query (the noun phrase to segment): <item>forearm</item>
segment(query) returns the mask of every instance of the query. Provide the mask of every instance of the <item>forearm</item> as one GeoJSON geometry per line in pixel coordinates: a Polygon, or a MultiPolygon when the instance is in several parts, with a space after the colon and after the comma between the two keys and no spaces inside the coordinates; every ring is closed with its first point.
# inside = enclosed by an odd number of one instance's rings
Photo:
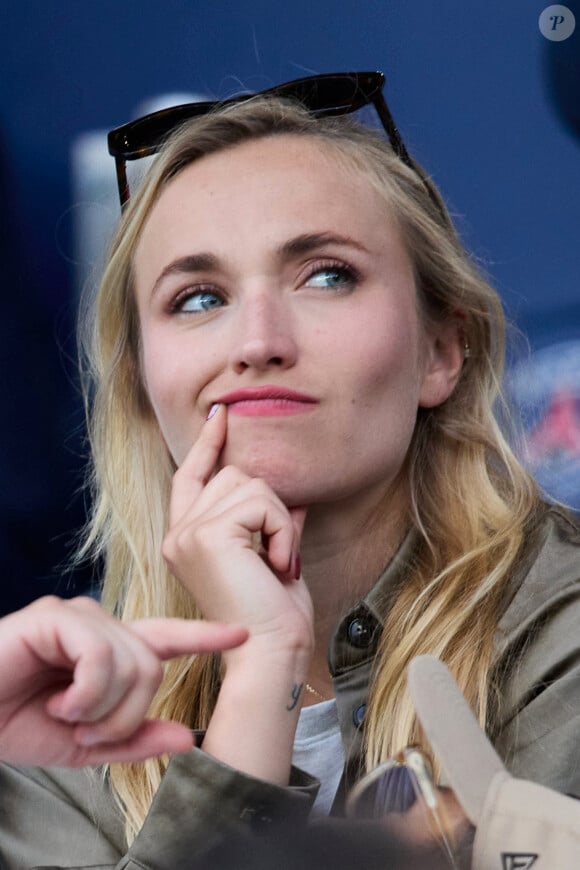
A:
{"type": "Polygon", "coordinates": [[[299,647],[289,652],[254,649],[249,648],[229,663],[214,713],[203,743],[203,750],[222,762],[243,773],[282,786],[288,785],[295,731],[301,706],[303,689],[310,663],[310,651],[299,647]]]}

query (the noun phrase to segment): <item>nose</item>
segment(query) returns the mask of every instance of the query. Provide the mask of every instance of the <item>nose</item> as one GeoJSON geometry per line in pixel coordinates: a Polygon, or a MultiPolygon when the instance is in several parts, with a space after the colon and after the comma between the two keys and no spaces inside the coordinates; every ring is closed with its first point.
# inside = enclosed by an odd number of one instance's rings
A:
{"type": "Polygon", "coordinates": [[[263,292],[247,299],[240,307],[239,315],[234,326],[234,337],[232,342],[231,359],[232,366],[238,374],[252,368],[262,372],[272,368],[287,369],[295,364],[297,356],[297,347],[294,327],[289,309],[284,299],[280,298],[276,293],[263,292]]]}

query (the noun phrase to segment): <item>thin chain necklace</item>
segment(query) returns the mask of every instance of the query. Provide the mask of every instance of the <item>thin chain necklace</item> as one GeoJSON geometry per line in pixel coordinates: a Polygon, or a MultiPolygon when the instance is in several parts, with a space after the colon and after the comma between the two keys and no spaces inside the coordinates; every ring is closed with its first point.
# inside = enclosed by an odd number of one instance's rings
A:
{"type": "Polygon", "coordinates": [[[307,682],[305,686],[306,691],[310,693],[320,701],[325,701],[330,700],[324,696],[317,690],[311,685],[307,682]]]}

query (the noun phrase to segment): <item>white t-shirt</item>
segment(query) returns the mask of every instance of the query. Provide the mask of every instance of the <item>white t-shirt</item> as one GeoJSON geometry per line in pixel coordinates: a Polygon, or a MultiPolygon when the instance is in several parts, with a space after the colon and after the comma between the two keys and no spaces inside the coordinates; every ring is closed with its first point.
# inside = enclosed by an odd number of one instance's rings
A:
{"type": "Polygon", "coordinates": [[[312,815],[328,815],[335,797],[345,764],[345,759],[335,698],[307,707],[303,707],[300,713],[294,744],[292,764],[320,780],[321,785],[312,810],[312,815]]]}

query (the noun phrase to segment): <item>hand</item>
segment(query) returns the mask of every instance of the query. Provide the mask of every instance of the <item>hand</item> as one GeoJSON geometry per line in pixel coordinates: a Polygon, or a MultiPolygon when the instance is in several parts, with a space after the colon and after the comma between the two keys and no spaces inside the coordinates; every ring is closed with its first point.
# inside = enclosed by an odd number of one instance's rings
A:
{"type": "Polygon", "coordinates": [[[227,649],[245,642],[247,631],[239,627],[175,619],[154,619],[122,623],[106,613],[97,603],[86,597],[67,601],[48,596],[0,620],[0,758],[14,763],[71,766],[76,767],[121,761],[135,761],[163,753],[188,751],[192,745],[191,731],[179,723],[145,720],[146,712],[162,678],[162,661],[176,656],[227,649]]]}
{"type": "Polygon", "coordinates": [[[311,598],[299,572],[299,545],[305,514],[305,508],[288,509],[264,481],[252,478],[231,465],[218,471],[218,460],[226,439],[227,419],[226,408],[222,405],[211,419],[206,422],[198,439],[174,477],[170,509],[170,527],[163,544],[163,554],[171,570],[193,597],[206,618],[242,624],[248,627],[251,640],[267,640],[271,649],[280,650],[286,647],[311,651],[313,643],[311,598]]]}

